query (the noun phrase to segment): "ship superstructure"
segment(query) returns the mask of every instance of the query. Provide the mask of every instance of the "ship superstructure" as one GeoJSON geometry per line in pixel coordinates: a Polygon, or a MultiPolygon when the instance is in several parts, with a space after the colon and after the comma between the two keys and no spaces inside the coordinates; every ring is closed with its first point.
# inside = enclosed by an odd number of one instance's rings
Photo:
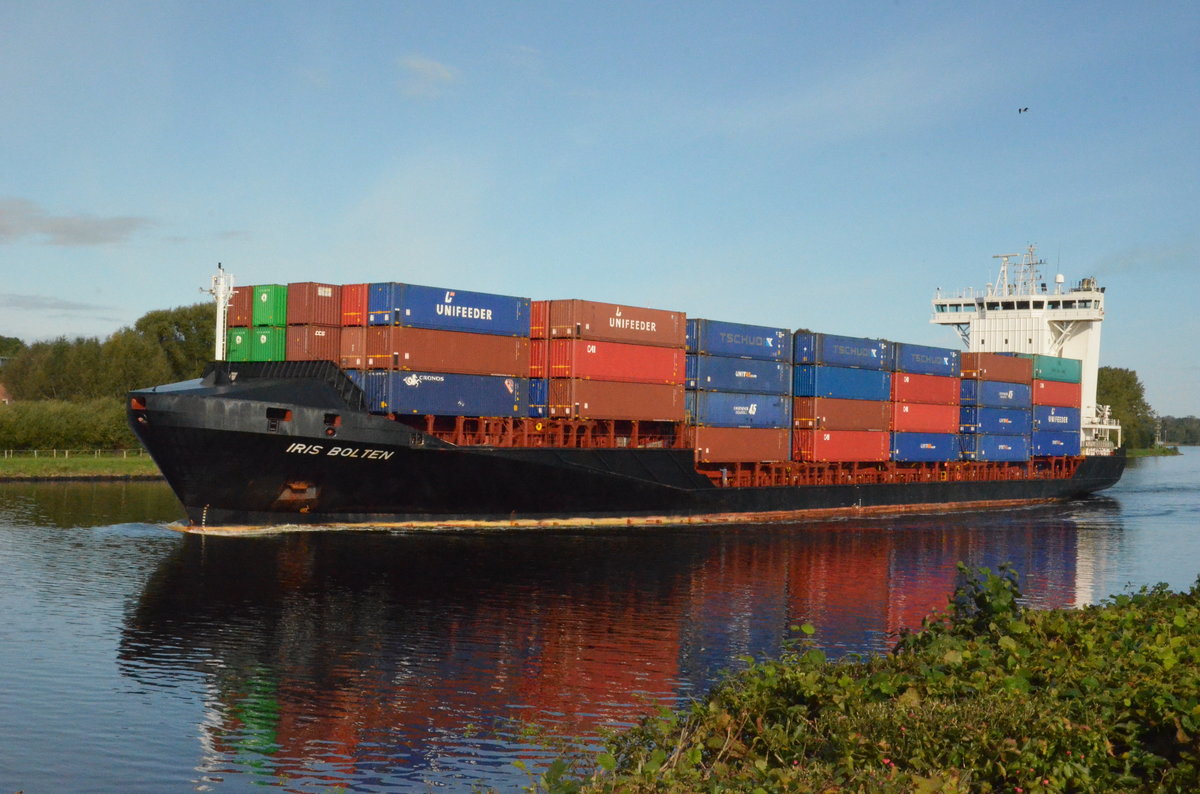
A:
{"type": "Polygon", "coordinates": [[[939,288],[933,299],[932,323],[954,327],[968,352],[1009,352],[1079,359],[1082,363],[1082,448],[1085,455],[1110,455],[1121,443],[1121,427],[1112,417],[1109,406],[1097,404],[1097,379],[1105,290],[1094,278],[1086,277],[1068,289],[1063,274],[1056,274],[1052,284],[1043,279],[1041,269],[1046,263],[1037,256],[1035,245],[1030,245],[1024,253],[995,255],[1001,264],[995,281],[982,290],[968,288],[953,294],[944,294],[939,288]]]}

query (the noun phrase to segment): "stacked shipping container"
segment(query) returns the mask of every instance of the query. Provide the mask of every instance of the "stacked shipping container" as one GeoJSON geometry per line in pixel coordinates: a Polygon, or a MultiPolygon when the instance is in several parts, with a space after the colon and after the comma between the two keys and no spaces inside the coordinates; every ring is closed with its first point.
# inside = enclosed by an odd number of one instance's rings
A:
{"type": "Polygon", "coordinates": [[[1030,456],[1030,434],[1032,427],[1031,400],[1031,367],[1028,359],[1001,353],[963,353],[962,360],[963,378],[961,386],[962,403],[960,425],[963,458],[967,460],[1010,462],[1027,460],[1030,456]]]}
{"type": "Polygon", "coordinates": [[[942,348],[699,319],[688,320],[679,312],[577,300],[548,301],[396,283],[333,285],[306,282],[235,288],[229,308],[228,357],[232,361],[327,360],[338,362],[365,390],[371,410],[376,413],[665,421],[687,423],[687,437],[701,463],[735,463],[786,460],[832,462],[1022,461],[1032,456],[1079,455],[1080,438],[1081,362],[1072,359],[988,353],[964,353],[942,348]]]}
{"type": "Polygon", "coordinates": [[[894,372],[892,376],[892,458],[897,461],[924,462],[958,460],[961,454],[959,442],[960,364],[959,353],[949,349],[897,343],[894,350],[894,372]]]}
{"type": "MultiPolygon", "coordinates": [[[[391,282],[365,284],[365,290],[355,289],[354,304],[343,307],[343,322],[350,318],[362,332],[361,354],[365,358],[367,397],[373,410],[395,414],[516,417],[528,412],[530,302],[527,298],[391,282]],[[362,307],[364,290],[366,307],[364,327],[362,307]]],[[[357,358],[353,340],[342,348],[343,358],[357,358]]]]}
{"type": "Polygon", "coordinates": [[[1038,355],[1024,356],[1030,360],[1032,368],[1032,417],[1031,454],[1036,456],[1080,455],[1081,390],[1082,362],[1078,360],[1038,355]]]}
{"type": "Polygon", "coordinates": [[[688,319],[687,327],[686,381],[689,437],[700,462],[746,462],[787,460],[790,456],[791,376],[791,335],[788,329],[748,325],[702,319],[688,319]]]}
{"type": "Polygon", "coordinates": [[[891,342],[798,331],[793,335],[793,460],[815,462],[885,462],[890,456],[891,395],[893,350],[891,342]]]}
{"type": "MultiPolygon", "coordinates": [[[[572,299],[539,302],[532,312],[536,317],[530,332],[537,337],[533,372],[547,379],[544,389],[545,408],[535,405],[531,413],[556,418],[663,421],[678,422],[684,418],[683,386],[685,375],[685,316],[680,312],[572,299]]],[[[544,388],[539,385],[536,390],[540,400],[544,388]]]]}

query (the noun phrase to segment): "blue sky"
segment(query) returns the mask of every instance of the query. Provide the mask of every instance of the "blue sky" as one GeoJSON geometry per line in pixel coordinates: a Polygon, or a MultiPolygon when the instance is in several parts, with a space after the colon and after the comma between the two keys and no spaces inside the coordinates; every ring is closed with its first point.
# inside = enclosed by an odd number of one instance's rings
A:
{"type": "Polygon", "coordinates": [[[1200,283],[1200,3],[999,3],[167,2],[39,2],[0,3],[0,334],[32,340],[64,335],[106,336],[151,310],[198,302],[219,260],[242,283],[402,281],[544,298],[579,297],[681,310],[691,315],[953,347],[953,332],[928,324],[934,288],[981,287],[996,276],[993,256],[1037,244],[1051,272],[1096,277],[1108,289],[1102,364],[1136,369],[1160,414],[1200,415],[1200,325],[1194,309],[1200,283]]]}

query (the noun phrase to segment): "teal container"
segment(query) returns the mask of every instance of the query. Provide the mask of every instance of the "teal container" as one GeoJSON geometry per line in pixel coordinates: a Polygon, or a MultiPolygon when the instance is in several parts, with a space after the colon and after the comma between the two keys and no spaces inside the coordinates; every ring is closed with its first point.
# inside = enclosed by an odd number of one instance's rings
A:
{"type": "Polygon", "coordinates": [[[1021,357],[1032,359],[1033,363],[1033,379],[1073,383],[1080,383],[1082,374],[1082,360],[1034,354],[1022,354],[1021,357]]]}
{"type": "Polygon", "coordinates": [[[252,340],[255,329],[238,327],[227,329],[225,360],[236,362],[245,362],[251,360],[252,350],[252,340]]]}
{"type": "Polygon", "coordinates": [[[287,325],[287,286],[278,284],[254,286],[253,291],[252,322],[254,326],[277,326],[281,327],[287,325]]]}
{"type": "Polygon", "coordinates": [[[271,361],[284,361],[286,357],[286,347],[287,329],[283,327],[257,327],[249,330],[251,337],[251,351],[249,360],[258,362],[271,361]]]}

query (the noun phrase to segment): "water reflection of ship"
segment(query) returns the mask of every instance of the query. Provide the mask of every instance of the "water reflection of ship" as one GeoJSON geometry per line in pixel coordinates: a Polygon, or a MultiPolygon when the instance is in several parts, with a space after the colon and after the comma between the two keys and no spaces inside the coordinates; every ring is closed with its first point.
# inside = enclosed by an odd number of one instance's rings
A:
{"type": "Polygon", "coordinates": [[[790,623],[812,621],[821,645],[834,653],[885,650],[891,634],[945,605],[960,560],[994,567],[1013,560],[1031,603],[1046,607],[1070,606],[1078,600],[1077,582],[1091,552],[1079,525],[1112,518],[1112,500],[1091,500],[1074,506],[955,516],[949,523],[931,518],[766,528],[594,534],[404,536],[360,534],[306,534],[255,540],[185,537],[148,583],[122,637],[121,657],[127,674],[159,684],[197,671],[208,677],[212,694],[207,730],[215,769],[251,754],[292,779],[324,774],[340,779],[367,768],[375,775],[409,775],[468,750],[481,763],[498,763],[512,737],[496,721],[511,718],[528,720],[559,736],[589,736],[599,725],[630,721],[657,702],[697,695],[740,655],[774,654],[790,623]]]}

